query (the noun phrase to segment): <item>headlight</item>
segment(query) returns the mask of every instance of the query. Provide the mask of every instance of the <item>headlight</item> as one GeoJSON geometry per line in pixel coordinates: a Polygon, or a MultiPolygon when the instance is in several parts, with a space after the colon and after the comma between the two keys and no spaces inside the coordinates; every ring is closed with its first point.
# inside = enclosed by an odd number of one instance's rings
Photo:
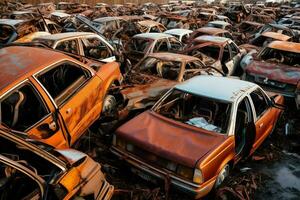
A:
{"type": "Polygon", "coordinates": [[[176,173],[180,176],[190,180],[194,179],[193,178],[193,173],[194,173],[192,168],[187,167],[180,165],[178,165],[176,173]]]}
{"type": "Polygon", "coordinates": [[[201,170],[197,169],[194,170],[193,182],[196,183],[200,184],[203,183],[203,178],[201,170]]]}

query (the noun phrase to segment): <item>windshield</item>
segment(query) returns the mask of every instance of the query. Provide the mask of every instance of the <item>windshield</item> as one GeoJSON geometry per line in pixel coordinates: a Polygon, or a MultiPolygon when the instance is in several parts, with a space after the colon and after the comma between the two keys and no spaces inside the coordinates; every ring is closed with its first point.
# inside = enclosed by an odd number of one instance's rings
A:
{"type": "Polygon", "coordinates": [[[5,44],[8,43],[14,32],[14,29],[10,26],[2,24],[0,24],[0,42],[1,44],[5,44]]]}
{"type": "Polygon", "coordinates": [[[190,93],[174,89],[167,97],[156,106],[152,109],[157,113],[171,119],[200,128],[211,131],[226,134],[228,128],[231,110],[231,104],[222,102],[218,100],[215,100],[190,93]]]}
{"type": "Polygon", "coordinates": [[[260,56],[259,56],[261,60],[265,60],[265,61],[274,63],[278,63],[286,65],[300,67],[300,55],[299,53],[286,51],[275,49],[267,47],[261,52],[260,56]]]}
{"type": "Polygon", "coordinates": [[[129,42],[128,47],[130,51],[144,52],[144,54],[151,43],[152,41],[147,39],[141,38],[134,38],[129,42]]]}
{"type": "Polygon", "coordinates": [[[179,75],[182,63],[181,62],[173,61],[166,61],[156,58],[150,58],[152,57],[145,59],[140,65],[138,70],[143,73],[156,76],[162,78],[170,80],[178,80],[179,75]]]}

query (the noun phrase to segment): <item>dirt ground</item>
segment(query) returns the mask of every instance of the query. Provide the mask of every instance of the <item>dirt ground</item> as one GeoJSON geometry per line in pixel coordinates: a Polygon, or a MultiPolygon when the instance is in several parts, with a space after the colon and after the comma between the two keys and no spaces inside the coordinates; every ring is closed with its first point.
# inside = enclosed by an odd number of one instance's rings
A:
{"type": "MultiPolygon", "coordinates": [[[[253,155],[237,164],[220,188],[210,193],[205,199],[220,199],[224,200],[231,199],[299,199],[300,195],[300,112],[296,112],[293,106],[288,105],[286,110],[273,133],[253,155]]],[[[81,140],[79,149],[89,154],[96,160],[102,164],[102,169],[106,174],[108,181],[115,186],[115,193],[112,199],[154,200],[167,199],[172,200],[183,199],[181,200],[191,199],[189,196],[172,188],[166,188],[164,183],[153,184],[146,181],[134,174],[126,163],[119,160],[109,151],[111,140],[111,127],[106,126],[105,123],[100,125],[95,125],[89,132],[86,137],[81,140]]],[[[115,126],[119,125],[114,121],[115,126]]]]}

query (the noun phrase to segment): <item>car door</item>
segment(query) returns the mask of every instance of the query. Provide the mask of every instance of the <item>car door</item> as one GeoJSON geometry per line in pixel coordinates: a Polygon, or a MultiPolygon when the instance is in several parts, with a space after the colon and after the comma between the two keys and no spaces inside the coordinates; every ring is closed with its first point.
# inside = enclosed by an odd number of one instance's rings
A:
{"type": "Polygon", "coordinates": [[[112,62],[116,61],[116,59],[113,53],[112,47],[111,47],[107,44],[100,38],[97,36],[88,36],[80,38],[82,49],[82,53],[80,53],[86,57],[96,59],[100,61],[108,63],[108,62],[112,62]]]}
{"type": "Polygon", "coordinates": [[[56,147],[67,147],[67,142],[61,126],[60,122],[56,116],[54,107],[52,107],[50,102],[44,99],[44,94],[38,90],[34,86],[34,84],[28,80],[26,80],[14,88],[8,93],[5,96],[1,97],[1,123],[10,128],[14,130],[21,131],[27,133],[30,138],[36,139],[56,147]]]}
{"type": "Polygon", "coordinates": [[[271,132],[273,128],[275,121],[275,120],[274,116],[276,111],[270,106],[268,102],[268,98],[264,92],[259,88],[257,88],[257,89],[250,93],[250,97],[252,104],[252,109],[254,110],[255,116],[255,125],[256,133],[255,142],[253,146],[254,151],[255,150],[271,132]]]}
{"type": "MultiPolygon", "coordinates": [[[[222,67],[223,65],[222,69],[224,66],[228,69],[225,69],[228,71],[228,75],[232,75],[234,71],[234,61],[233,61],[231,52],[228,44],[226,44],[223,49],[223,53],[221,61],[222,67]]],[[[223,71],[225,72],[224,69],[223,71]]]]}
{"type": "Polygon", "coordinates": [[[98,119],[102,109],[102,100],[104,95],[102,91],[101,79],[95,75],[93,71],[84,67],[79,64],[69,61],[63,61],[39,73],[36,77],[46,90],[53,100],[58,110],[64,121],[64,124],[70,138],[70,145],[72,145],[87,129],[94,121],[98,119]]]}
{"type": "Polygon", "coordinates": [[[237,47],[232,41],[229,45],[232,56],[232,58],[234,65],[234,69],[236,69],[238,67],[242,56],[240,51],[238,47],[237,47]]]}
{"type": "Polygon", "coordinates": [[[235,119],[235,130],[234,134],[235,142],[235,154],[236,152],[235,160],[237,161],[241,159],[242,157],[247,156],[249,155],[252,149],[255,140],[256,134],[255,126],[254,123],[253,112],[248,95],[238,102],[237,107],[235,119]]]}

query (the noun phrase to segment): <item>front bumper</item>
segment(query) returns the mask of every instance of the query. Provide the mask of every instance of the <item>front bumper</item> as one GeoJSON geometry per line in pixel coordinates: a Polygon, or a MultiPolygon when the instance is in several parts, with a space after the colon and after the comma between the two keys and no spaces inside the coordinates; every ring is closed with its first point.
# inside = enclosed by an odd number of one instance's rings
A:
{"type": "Polygon", "coordinates": [[[199,198],[204,196],[208,194],[211,190],[213,187],[215,183],[216,177],[213,178],[201,184],[201,185],[190,182],[179,178],[161,169],[159,169],[148,164],[136,158],[129,153],[119,149],[113,146],[112,148],[111,146],[111,152],[123,160],[124,160],[134,167],[132,168],[138,169],[138,171],[134,170],[132,171],[135,173],[139,171],[138,175],[145,179],[148,175],[149,175],[154,178],[162,180],[168,180],[171,185],[195,198],[199,198]]]}

